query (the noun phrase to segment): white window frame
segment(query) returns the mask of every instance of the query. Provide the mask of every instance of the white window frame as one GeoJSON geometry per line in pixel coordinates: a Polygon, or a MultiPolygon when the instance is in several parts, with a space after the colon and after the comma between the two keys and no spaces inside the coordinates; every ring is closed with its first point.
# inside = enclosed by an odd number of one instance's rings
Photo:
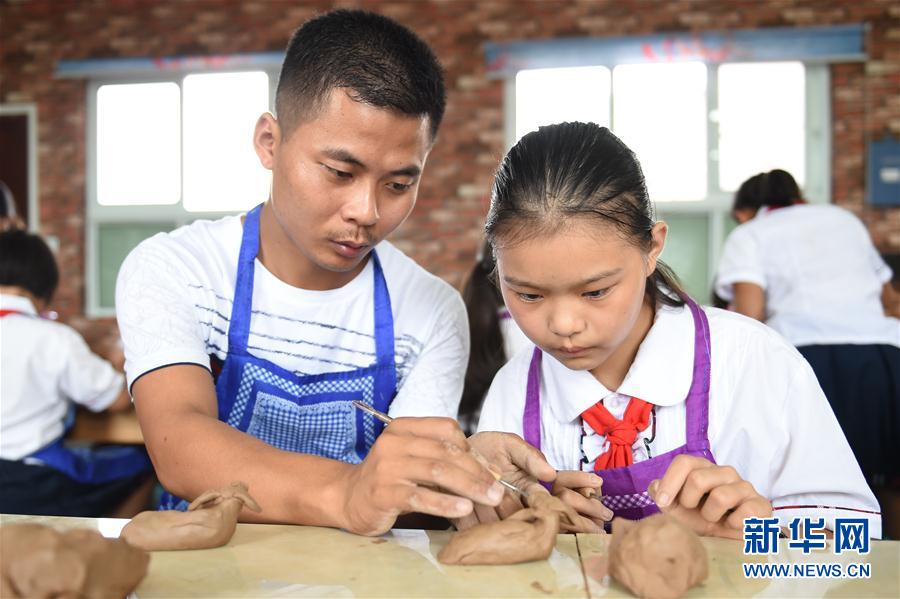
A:
{"type": "MultiPolygon", "coordinates": [[[[188,224],[198,219],[213,220],[238,213],[240,211],[213,211],[193,212],[185,210],[182,195],[177,203],[169,205],[112,206],[99,204],[97,194],[97,91],[105,85],[172,82],[179,86],[181,106],[183,110],[183,81],[187,76],[197,74],[239,72],[265,72],[269,78],[269,110],[273,112],[279,71],[273,68],[251,67],[235,69],[198,69],[161,73],[144,73],[132,76],[99,77],[88,80],[86,88],[86,135],[85,220],[85,315],[90,318],[115,317],[115,307],[101,306],[99,235],[100,225],[113,224],[157,223],[170,224],[175,228],[188,224]]],[[[182,188],[184,158],[182,152],[182,188]]]]}
{"type": "MultiPolygon", "coordinates": [[[[708,272],[707,286],[711,293],[712,282],[725,238],[727,222],[731,217],[731,206],[734,193],[721,190],[719,185],[718,162],[718,123],[713,117],[718,105],[718,67],[726,63],[707,63],[707,194],[705,199],[693,201],[653,201],[659,213],[706,215],[709,223],[708,272]]],[[[830,74],[829,65],[825,63],[809,63],[801,61],[805,70],[805,102],[806,106],[805,159],[806,174],[803,189],[805,198],[812,203],[831,203],[831,141],[830,74]]],[[[516,143],[516,78],[514,74],[504,79],[504,135],[507,151],[516,143]]],[[[611,122],[615,119],[613,96],[615,92],[615,87],[613,82],[609,99],[611,122]]],[[[615,69],[616,63],[599,63],[595,66],[605,66],[611,70],[615,69]]]]}

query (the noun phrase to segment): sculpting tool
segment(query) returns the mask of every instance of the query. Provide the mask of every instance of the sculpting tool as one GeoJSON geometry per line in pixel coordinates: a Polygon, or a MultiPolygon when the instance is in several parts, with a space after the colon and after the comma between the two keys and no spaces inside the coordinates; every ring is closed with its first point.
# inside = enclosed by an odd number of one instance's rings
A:
{"type": "MultiPolygon", "coordinates": [[[[392,422],[393,418],[385,414],[358,400],[353,400],[352,403],[355,407],[372,416],[384,423],[388,424],[392,422]]],[[[516,486],[502,479],[500,474],[489,469],[492,475],[501,485],[514,492],[524,497],[525,493],[516,486]]],[[[469,450],[476,456],[486,463],[482,457],[473,450],[469,450]]]]}

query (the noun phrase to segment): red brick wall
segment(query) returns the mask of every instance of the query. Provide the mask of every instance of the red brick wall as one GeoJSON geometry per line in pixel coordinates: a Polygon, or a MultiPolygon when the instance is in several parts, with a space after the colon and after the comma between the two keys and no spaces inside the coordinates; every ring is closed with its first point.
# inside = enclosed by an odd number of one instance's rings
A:
{"type": "Polygon", "coordinates": [[[63,281],[54,307],[66,318],[84,311],[85,86],[82,81],[56,80],[52,76],[58,60],[271,51],[282,51],[292,30],[308,17],[333,6],[366,8],[390,15],[412,28],[431,44],[446,67],[450,102],[438,145],[431,155],[415,213],[395,236],[397,243],[427,268],[457,285],[461,281],[476,251],[492,172],[503,151],[502,82],[485,78],[484,42],[576,36],[606,36],[778,26],[796,26],[868,23],[866,64],[837,65],[832,68],[833,150],[833,199],[864,218],[881,252],[900,253],[900,209],[875,209],[864,205],[864,141],[885,131],[900,137],[900,4],[894,0],[545,0],[293,1],[257,0],[109,0],[105,1],[7,0],[0,9],[0,102],[32,102],[38,105],[40,223],[44,233],[59,237],[63,281]]]}

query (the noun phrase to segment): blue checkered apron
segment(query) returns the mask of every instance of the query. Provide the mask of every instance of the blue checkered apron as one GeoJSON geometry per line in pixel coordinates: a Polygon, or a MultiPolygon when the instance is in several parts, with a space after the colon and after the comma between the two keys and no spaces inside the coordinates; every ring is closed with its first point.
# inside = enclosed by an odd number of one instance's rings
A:
{"type": "MultiPolygon", "coordinates": [[[[219,419],[233,427],[282,450],[315,455],[352,463],[361,463],[383,428],[382,423],[352,406],[352,400],[360,400],[380,411],[387,412],[396,390],[393,319],[389,294],[377,252],[372,252],[374,279],[374,310],[376,362],[368,367],[349,371],[299,376],[273,363],[250,355],[247,350],[251,312],[255,261],[259,246],[260,205],[246,215],[238,264],[235,294],[228,334],[228,354],[216,383],[219,419]]],[[[162,497],[160,509],[186,509],[187,502],[166,492],[162,497]]]]}

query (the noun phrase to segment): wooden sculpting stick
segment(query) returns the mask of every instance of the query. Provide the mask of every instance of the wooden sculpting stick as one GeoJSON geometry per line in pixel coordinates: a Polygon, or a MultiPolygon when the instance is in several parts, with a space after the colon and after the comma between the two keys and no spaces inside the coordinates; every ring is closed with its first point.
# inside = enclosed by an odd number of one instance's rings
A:
{"type": "MultiPolygon", "coordinates": [[[[352,403],[355,407],[372,416],[384,423],[388,424],[392,422],[393,418],[385,414],[358,400],[353,400],[352,403]]],[[[509,490],[514,492],[524,497],[525,493],[516,486],[506,481],[502,480],[501,475],[495,472],[491,471],[491,473],[498,482],[509,490]]],[[[481,457],[473,450],[471,450],[475,455],[481,457]]]]}

